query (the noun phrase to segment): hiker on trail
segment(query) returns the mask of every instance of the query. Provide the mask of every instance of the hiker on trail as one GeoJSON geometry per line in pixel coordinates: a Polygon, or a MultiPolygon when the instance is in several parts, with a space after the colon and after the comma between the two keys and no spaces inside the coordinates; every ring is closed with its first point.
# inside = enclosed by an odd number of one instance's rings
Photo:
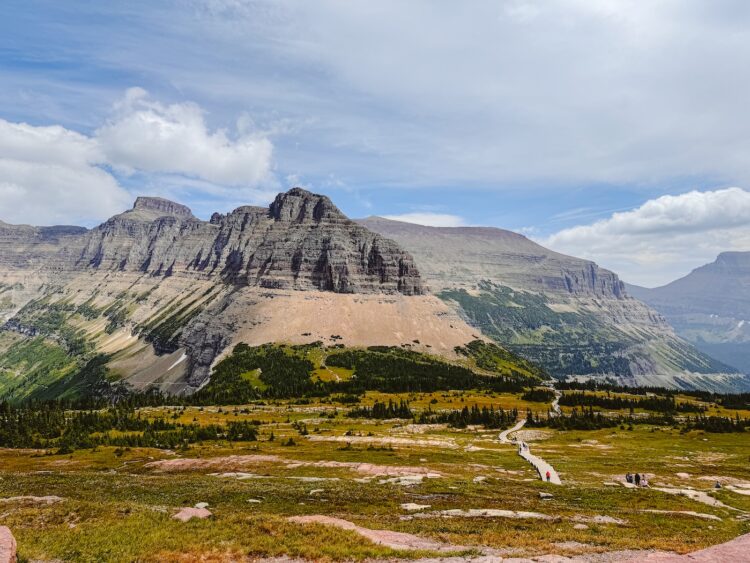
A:
{"type": "Polygon", "coordinates": [[[633,482],[633,476],[629,471],[626,475],[626,482],[632,484],[633,482]]]}
{"type": "Polygon", "coordinates": [[[546,481],[549,482],[550,482],[551,478],[551,472],[548,470],[547,469],[546,476],[546,481]]]}
{"type": "Polygon", "coordinates": [[[641,479],[641,486],[644,487],[648,487],[648,481],[646,475],[644,474],[641,479]]]}
{"type": "Polygon", "coordinates": [[[640,486],[641,481],[641,477],[639,473],[636,473],[635,476],[635,484],[637,487],[640,486]]]}
{"type": "Polygon", "coordinates": [[[717,480],[714,486],[715,489],[721,489],[722,487],[721,483],[718,481],[717,480]]]}

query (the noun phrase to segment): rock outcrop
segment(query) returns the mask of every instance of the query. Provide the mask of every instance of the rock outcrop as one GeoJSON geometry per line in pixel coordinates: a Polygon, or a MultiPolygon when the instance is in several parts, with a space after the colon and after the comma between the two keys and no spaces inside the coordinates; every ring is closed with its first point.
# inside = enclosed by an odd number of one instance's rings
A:
{"type": "Polygon", "coordinates": [[[206,519],[211,517],[212,515],[211,511],[204,507],[187,507],[182,509],[171,517],[182,522],[187,522],[193,519],[206,519]]]}
{"type": "Polygon", "coordinates": [[[415,296],[426,292],[412,257],[392,241],[361,226],[345,217],[327,197],[296,188],[278,196],[268,209],[246,206],[225,215],[215,214],[208,223],[195,218],[187,207],[161,198],[139,197],[131,210],[116,216],[90,231],[59,227],[47,228],[0,226],[0,264],[15,268],[27,268],[36,265],[43,269],[77,273],[85,269],[141,272],[155,276],[189,275],[204,278],[219,278],[231,283],[277,289],[319,290],[346,293],[397,293],[415,296]]]}
{"type": "Polygon", "coordinates": [[[9,528],[0,525],[0,563],[16,563],[17,557],[16,551],[17,547],[16,541],[9,528]]]}
{"type": "Polygon", "coordinates": [[[138,196],[134,204],[133,210],[142,212],[144,214],[150,214],[155,217],[166,216],[173,216],[185,218],[194,218],[191,210],[186,206],[163,198],[146,196],[138,196]]]}

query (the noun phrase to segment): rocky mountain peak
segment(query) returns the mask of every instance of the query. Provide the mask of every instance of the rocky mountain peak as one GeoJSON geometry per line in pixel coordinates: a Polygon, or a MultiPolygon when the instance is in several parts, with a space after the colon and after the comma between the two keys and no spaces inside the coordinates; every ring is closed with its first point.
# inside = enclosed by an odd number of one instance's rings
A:
{"type": "Polygon", "coordinates": [[[721,267],[722,270],[730,272],[745,273],[750,272],[750,252],[731,251],[733,252],[723,252],[719,254],[715,262],[707,266],[721,267]]]}
{"type": "Polygon", "coordinates": [[[418,295],[426,292],[412,257],[395,243],[351,221],[325,196],[295,188],[277,196],[270,207],[242,206],[227,214],[214,213],[209,222],[195,218],[188,207],[159,197],[138,197],[132,209],[111,218],[92,230],[72,227],[37,228],[0,225],[0,266],[25,267],[37,262],[71,277],[85,269],[144,273],[157,277],[191,277],[238,285],[278,289],[333,291],[339,293],[372,293],[418,295]]]}
{"type": "Polygon", "coordinates": [[[142,211],[153,212],[180,217],[191,218],[193,217],[191,210],[186,206],[160,197],[138,196],[133,206],[133,211],[142,211]]]}
{"type": "Polygon", "coordinates": [[[342,212],[337,208],[327,196],[313,193],[299,187],[295,187],[284,193],[278,194],[269,208],[269,215],[276,221],[295,223],[316,222],[326,219],[346,219],[342,212]]]}

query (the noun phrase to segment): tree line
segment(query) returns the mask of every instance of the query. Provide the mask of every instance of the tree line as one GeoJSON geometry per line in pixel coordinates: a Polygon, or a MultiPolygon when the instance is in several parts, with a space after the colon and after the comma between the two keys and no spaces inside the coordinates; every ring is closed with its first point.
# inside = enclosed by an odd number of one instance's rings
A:
{"type": "Polygon", "coordinates": [[[518,416],[518,409],[506,410],[499,408],[475,405],[471,407],[466,406],[459,410],[451,410],[435,412],[429,408],[421,412],[415,421],[419,424],[429,424],[442,423],[454,428],[465,428],[470,425],[480,425],[490,429],[505,429],[515,422],[518,416]]]}
{"type": "Polygon", "coordinates": [[[693,389],[689,390],[649,386],[637,387],[620,385],[611,380],[598,380],[590,379],[586,381],[566,380],[555,381],[554,387],[559,390],[580,391],[604,391],[637,395],[646,395],[651,394],[665,396],[674,396],[679,394],[691,397],[704,402],[712,402],[720,405],[727,409],[744,410],[750,410],[750,393],[717,393],[710,391],[693,389]]]}
{"type": "Polygon", "coordinates": [[[750,419],[742,418],[738,414],[734,417],[706,416],[702,414],[693,417],[689,416],[682,420],[677,420],[670,411],[660,414],[650,414],[646,416],[608,416],[600,412],[594,411],[592,405],[587,408],[583,407],[580,411],[575,407],[569,415],[563,414],[555,417],[543,416],[528,410],[526,427],[546,427],[561,430],[594,430],[627,426],[632,429],[632,426],[638,424],[680,427],[683,433],[693,430],[701,430],[714,433],[739,432],[745,432],[750,426],[750,419]]]}
{"type": "Polygon", "coordinates": [[[76,449],[103,446],[176,448],[207,440],[253,441],[257,439],[259,421],[231,421],[224,425],[200,425],[196,423],[185,424],[158,418],[146,418],[131,408],[120,406],[99,410],[68,411],[61,402],[48,402],[32,404],[15,405],[0,401],[0,447],[21,448],[59,448],[61,454],[76,449]]]}
{"type": "Polygon", "coordinates": [[[388,403],[382,402],[376,400],[372,407],[363,406],[353,408],[346,415],[351,418],[382,419],[392,419],[396,418],[409,419],[413,419],[415,416],[407,401],[402,400],[397,403],[389,399],[388,403]]]}
{"type": "Polygon", "coordinates": [[[558,404],[562,406],[595,406],[612,410],[628,409],[632,412],[636,408],[663,413],[688,412],[695,413],[704,412],[706,407],[687,402],[677,403],[674,396],[650,396],[640,397],[636,399],[610,395],[604,396],[581,392],[563,393],[558,404]]]}
{"type": "Polygon", "coordinates": [[[527,427],[546,427],[561,430],[597,430],[635,424],[647,424],[663,426],[675,424],[675,420],[669,415],[651,415],[640,417],[607,416],[600,412],[594,411],[592,406],[579,410],[575,407],[569,415],[562,414],[554,417],[540,417],[539,413],[532,413],[531,409],[527,411],[527,427]]]}

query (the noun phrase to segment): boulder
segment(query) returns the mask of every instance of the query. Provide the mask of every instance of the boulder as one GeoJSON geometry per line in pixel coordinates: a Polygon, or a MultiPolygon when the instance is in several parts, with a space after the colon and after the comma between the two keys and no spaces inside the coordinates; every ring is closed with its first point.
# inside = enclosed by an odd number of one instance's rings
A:
{"type": "Polygon", "coordinates": [[[171,518],[184,522],[186,522],[194,518],[201,519],[206,519],[212,516],[212,514],[208,509],[204,508],[193,508],[190,507],[182,509],[171,518]]]}
{"type": "Polygon", "coordinates": [[[16,541],[9,528],[0,525],[0,563],[15,563],[17,559],[16,556],[17,546],[16,541]]]}

